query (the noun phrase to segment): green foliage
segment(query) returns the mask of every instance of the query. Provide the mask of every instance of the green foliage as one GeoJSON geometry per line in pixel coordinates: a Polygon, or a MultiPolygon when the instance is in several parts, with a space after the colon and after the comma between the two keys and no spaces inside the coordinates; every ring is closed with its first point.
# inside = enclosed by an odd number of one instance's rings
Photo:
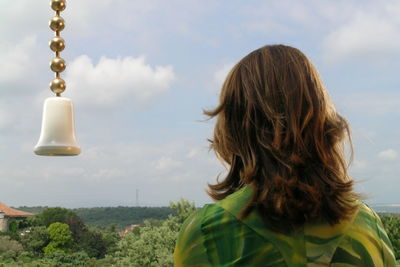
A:
{"type": "Polygon", "coordinates": [[[35,217],[29,217],[26,219],[12,221],[9,225],[9,232],[15,233],[22,229],[24,229],[32,225],[32,219],[30,219],[35,217]]]}
{"type": "MultiPolygon", "coordinates": [[[[71,252],[74,251],[83,251],[90,257],[100,258],[104,257],[107,252],[115,250],[116,244],[117,241],[114,241],[110,237],[107,241],[103,240],[103,235],[99,232],[89,230],[81,218],[77,214],[70,210],[58,207],[45,209],[34,219],[28,221],[27,225],[36,225],[29,228],[35,230],[33,234],[29,233],[25,236],[21,236],[23,240],[24,245],[28,251],[31,251],[39,255],[43,250],[47,256],[57,251],[71,252]],[[61,240],[56,236],[50,236],[53,231],[55,235],[68,236],[68,243],[61,240]],[[42,228],[38,229],[35,227],[49,227],[45,233],[42,228]],[[67,231],[66,233],[56,232],[58,231],[67,231]],[[111,246],[109,251],[107,245],[111,246]]],[[[24,231],[20,232],[25,235],[24,231]]]]}
{"type": "Polygon", "coordinates": [[[35,255],[31,252],[25,251],[23,251],[19,253],[17,260],[18,262],[27,263],[31,262],[35,257],[35,255]]]}
{"type": "MultiPolygon", "coordinates": [[[[79,266],[92,267],[125,266],[173,266],[172,257],[178,232],[182,223],[195,209],[194,204],[184,200],[175,203],[171,203],[169,208],[158,208],[130,207],[77,209],[73,211],[62,208],[51,208],[43,209],[39,215],[15,223],[15,232],[0,233],[0,266],[12,267],[16,266],[35,267],[52,267],[56,266],[63,267],[79,266]],[[141,225],[121,238],[116,231],[132,224],[137,224],[141,225]],[[88,227],[85,222],[91,225],[101,226],[101,231],[88,227]],[[26,250],[22,252],[21,243],[26,250]],[[47,251],[43,257],[43,250],[47,251]]],[[[394,248],[396,258],[400,260],[400,217],[392,216],[382,216],[382,221],[394,248]]]]}
{"type": "Polygon", "coordinates": [[[28,218],[24,220],[25,224],[26,227],[24,228],[30,227],[41,226],[43,225],[41,220],[40,216],[36,215],[37,216],[28,217],[28,218]]]}
{"type": "Polygon", "coordinates": [[[54,207],[56,208],[48,208],[44,210],[39,214],[36,216],[37,222],[38,223],[47,227],[53,223],[57,222],[64,223],[65,223],[72,218],[78,217],[78,215],[72,211],[68,209],[59,207],[54,207]]]}
{"type": "Polygon", "coordinates": [[[14,233],[17,232],[18,226],[18,221],[12,221],[9,225],[8,231],[9,229],[9,231],[14,233]]]}
{"type": "Polygon", "coordinates": [[[90,259],[86,253],[85,252],[81,252],[71,253],[69,254],[58,250],[50,255],[50,256],[46,258],[50,259],[53,262],[58,264],[60,264],[56,266],[68,267],[83,266],[87,266],[86,264],[90,259]]]}
{"type": "Polygon", "coordinates": [[[111,254],[117,251],[117,245],[120,240],[121,239],[119,235],[115,230],[116,229],[110,229],[109,231],[101,232],[102,238],[106,247],[106,254],[111,254]]]}
{"type": "MultiPolygon", "coordinates": [[[[50,208],[44,209],[37,216],[28,218],[27,220],[15,223],[15,232],[8,232],[6,239],[18,243],[15,239],[19,239],[25,251],[19,249],[0,254],[0,267],[4,266],[11,267],[17,266],[34,267],[52,267],[56,266],[63,267],[82,266],[91,267],[126,266],[172,266],[172,254],[180,224],[190,209],[186,208],[191,205],[189,202],[172,203],[171,207],[176,208],[177,216],[167,216],[176,212],[169,208],[129,208],[125,207],[111,208],[94,208],[95,213],[87,213],[92,215],[98,212],[102,212],[91,218],[105,223],[101,231],[87,227],[83,220],[73,211],[62,208],[50,208]],[[122,241],[116,230],[128,225],[142,223],[145,218],[149,218],[142,226],[135,229],[133,233],[128,234],[122,241]]],[[[87,211],[92,209],[81,209],[81,211],[87,211]]]]}
{"type": "Polygon", "coordinates": [[[17,241],[16,240],[12,240],[9,236],[7,236],[3,235],[5,236],[0,236],[0,253],[3,254],[6,252],[14,252],[16,253],[23,250],[23,246],[17,241]]]}
{"type": "Polygon", "coordinates": [[[89,225],[104,229],[114,225],[119,231],[130,225],[135,224],[142,224],[145,220],[150,218],[160,220],[165,220],[174,211],[170,208],[166,207],[124,207],[121,206],[117,207],[105,207],[89,208],[85,208],[73,209],[85,223],[89,225]]]}
{"type": "Polygon", "coordinates": [[[71,244],[72,240],[72,233],[70,230],[68,225],[64,223],[56,222],[54,223],[53,223],[47,228],[51,241],[52,242],[56,243],[58,245],[63,246],[71,244]]]}
{"type": "Polygon", "coordinates": [[[36,226],[34,227],[26,228],[20,232],[20,241],[26,250],[32,252],[36,255],[40,256],[43,252],[43,249],[47,246],[50,241],[50,237],[46,227],[42,226],[36,226]]]}
{"type": "Polygon", "coordinates": [[[194,203],[189,202],[188,200],[182,199],[181,200],[175,203],[174,202],[170,202],[170,207],[175,211],[176,215],[176,216],[171,215],[169,216],[169,220],[174,222],[174,227],[176,231],[179,231],[181,225],[186,219],[188,217],[196,210],[194,203]]]}
{"type": "Polygon", "coordinates": [[[381,216],[381,219],[384,226],[387,232],[389,239],[390,239],[394,249],[394,252],[396,259],[400,259],[400,217],[396,216],[381,216]]]}
{"type": "Polygon", "coordinates": [[[44,258],[38,259],[34,259],[26,255],[21,255],[15,260],[2,258],[0,255],[0,267],[15,267],[19,266],[30,267],[98,267],[95,260],[91,259],[83,252],[70,253],[68,254],[61,251],[57,251],[44,258]]]}
{"type": "Polygon", "coordinates": [[[0,262],[2,262],[9,263],[14,262],[18,255],[19,254],[15,251],[9,250],[11,251],[7,251],[0,254],[0,262]]]}
{"type": "Polygon", "coordinates": [[[0,232],[0,237],[2,236],[6,236],[13,240],[19,241],[19,234],[16,232],[6,231],[8,232],[0,232]]]}
{"type": "Polygon", "coordinates": [[[171,203],[170,206],[176,213],[176,215],[170,215],[167,220],[163,221],[160,226],[149,221],[145,221],[144,225],[140,227],[137,233],[127,233],[118,244],[118,250],[115,254],[114,258],[115,262],[115,266],[147,266],[151,267],[166,266],[173,266],[173,252],[181,223],[195,210],[195,205],[185,200],[182,200],[177,203],[171,203]]]}
{"type": "Polygon", "coordinates": [[[53,254],[60,251],[64,252],[68,252],[73,244],[72,233],[70,230],[68,225],[64,223],[57,222],[50,224],[47,229],[51,242],[44,248],[44,252],[46,256],[53,254]]]}
{"type": "Polygon", "coordinates": [[[80,217],[76,216],[72,216],[66,219],[66,223],[68,224],[71,231],[74,242],[75,243],[74,248],[75,251],[83,251],[90,257],[100,258],[104,257],[107,251],[107,247],[105,242],[102,237],[102,234],[94,230],[89,230],[85,224],[80,217]]]}
{"type": "Polygon", "coordinates": [[[104,257],[107,251],[106,243],[105,242],[102,237],[101,233],[94,231],[90,231],[86,229],[86,231],[82,232],[81,237],[80,235],[79,249],[84,251],[91,257],[100,258],[104,257]]]}
{"type": "Polygon", "coordinates": [[[166,220],[168,216],[174,212],[171,208],[167,207],[125,207],[121,206],[117,207],[107,207],[85,208],[72,209],[72,210],[56,207],[49,208],[40,206],[36,207],[31,207],[23,206],[16,208],[20,210],[33,213],[39,215],[26,219],[30,224],[26,226],[36,226],[43,225],[47,226],[56,221],[67,223],[64,219],[74,215],[81,218],[85,224],[99,228],[106,229],[112,226],[116,227],[117,230],[121,230],[130,225],[135,224],[142,224],[147,219],[166,220]],[[43,218],[44,223],[39,221],[43,218]]]}

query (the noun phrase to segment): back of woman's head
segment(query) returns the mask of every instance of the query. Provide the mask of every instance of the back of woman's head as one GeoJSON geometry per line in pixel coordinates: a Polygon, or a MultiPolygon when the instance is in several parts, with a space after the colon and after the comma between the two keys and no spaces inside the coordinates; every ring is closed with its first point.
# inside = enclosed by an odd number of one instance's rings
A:
{"type": "Polygon", "coordinates": [[[347,166],[343,153],[343,140],[346,136],[350,137],[348,123],[335,110],[315,68],[302,52],[295,48],[282,45],[270,45],[253,51],[233,67],[223,85],[220,97],[220,105],[213,110],[204,112],[211,117],[217,117],[214,135],[210,145],[222,159],[230,165],[229,172],[223,180],[214,185],[209,185],[209,194],[216,200],[222,199],[247,184],[253,188],[253,197],[244,209],[242,215],[246,216],[255,208],[267,224],[275,230],[288,230],[295,229],[311,221],[324,220],[332,224],[338,223],[342,219],[348,218],[356,208],[352,200],[358,196],[352,191],[353,183],[347,173],[347,166]]]}

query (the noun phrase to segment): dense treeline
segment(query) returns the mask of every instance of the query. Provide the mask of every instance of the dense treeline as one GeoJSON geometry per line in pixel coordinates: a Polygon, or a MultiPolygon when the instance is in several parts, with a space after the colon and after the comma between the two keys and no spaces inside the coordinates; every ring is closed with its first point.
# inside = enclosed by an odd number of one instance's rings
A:
{"type": "Polygon", "coordinates": [[[86,224],[97,227],[102,228],[107,228],[113,225],[120,229],[133,224],[141,224],[147,219],[166,220],[173,211],[168,207],[124,207],[120,206],[118,207],[108,207],[88,208],[84,208],[74,209],[73,211],[77,213],[82,219],[86,224]]]}
{"type": "Polygon", "coordinates": [[[388,236],[393,246],[394,251],[396,259],[400,261],[400,218],[397,213],[395,216],[391,215],[390,216],[386,215],[380,215],[381,217],[382,222],[388,234],[388,236]]]}
{"type": "MultiPolygon", "coordinates": [[[[71,209],[71,211],[77,214],[82,219],[85,224],[102,229],[106,229],[113,226],[120,230],[132,224],[142,224],[147,219],[166,220],[170,214],[173,214],[173,210],[168,207],[129,207],[119,206],[117,207],[105,207],[85,208],[71,209]]],[[[37,214],[41,213],[44,210],[50,208],[41,206],[35,207],[29,207],[23,206],[16,209],[37,214]]]]}
{"type": "Polygon", "coordinates": [[[182,222],[197,208],[187,201],[183,200],[177,203],[172,203],[170,208],[171,214],[164,220],[151,219],[144,221],[142,225],[123,236],[119,235],[115,227],[100,230],[86,225],[80,217],[74,211],[63,208],[47,208],[34,217],[30,217],[26,220],[13,222],[10,226],[10,232],[0,233],[0,267],[14,267],[19,266],[32,267],[36,266],[47,267],[70,267],[83,266],[87,267],[126,266],[172,266],[172,256],[178,232],[182,222]]]}
{"type": "MultiPolygon", "coordinates": [[[[118,267],[141,266],[173,266],[173,252],[177,236],[182,222],[196,209],[192,203],[184,200],[177,203],[172,203],[170,209],[173,213],[164,220],[146,220],[138,227],[123,236],[118,235],[115,227],[104,228],[100,230],[86,225],[80,217],[74,211],[61,208],[47,208],[36,216],[24,221],[12,224],[9,232],[0,234],[0,267],[15,267],[19,266],[32,267],[36,266],[47,267],[100,267],[113,266],[118,267]]],[[[380,216],[393,245],[396,258],[400,260],[400,216],[380,216]]]]}
{"type": "MultiPolygon", "coordinates": [[[[104,258],[106,254],[111,253],[116,248],[119,237],[115,231],[100,231],[88,227],[77,214],[70,210],[63,208],[47,208],[37,215],[22,221],[21,220],[10,222],[9,231],[0,235],[0,266],[29,266],[28,263],[37,264],[31,266],[59,266],[58,263],[65,261],[65,257],[73,260],[92,259],[97,259],[104,258]],[[47,263],[53,265],[46,265],[47,263]]],[[[75,266],[75,263],[70,266],[75,266]]]]}

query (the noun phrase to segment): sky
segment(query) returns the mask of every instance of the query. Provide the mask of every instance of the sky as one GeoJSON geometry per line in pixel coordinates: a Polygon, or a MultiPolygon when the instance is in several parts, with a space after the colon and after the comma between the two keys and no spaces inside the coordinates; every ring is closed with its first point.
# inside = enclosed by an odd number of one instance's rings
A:
{"type": "Polygon", "coordinates": [[[53,35],[47,24],[53,13],[47,0],[0,0],[0,201],[12,206],[61,206],[69,208],[103,206],[136,206],[136,190],[140,206],[165,206],[184,197],[199,206],[212,202],[205,191],[208,183],[214,183],[226,170],[208,147],[207,139],[212,136],[214,121],[207,121],[202,111],[217,106],[220,87],[232,66],[250,52],[266,44],[285,44],[299,48],[310,58],[320,73],[338,112],[350,121],[355,154],[350,170],[351,176],[357,181],[356,190],[367,195],[369,203],[399,203],[400,173],[400,0],[340,0],[336,1],[320,0],[243,1],[221,0],[92,0],[68,1],[66,10],[61,13],[67,24],[61,35],[66,41],[66,48],[61,54],[67,63],[67,70],[61,74],[68,87],[63,95],[74,102],[76,134],[82,153],[75,157],[43,157],[33,154],[33,148],[39,139],[43,103],[46,98],[54,96],[48,86],[53,77],[48,65],[53,55],[47,44],[53,35]]]}

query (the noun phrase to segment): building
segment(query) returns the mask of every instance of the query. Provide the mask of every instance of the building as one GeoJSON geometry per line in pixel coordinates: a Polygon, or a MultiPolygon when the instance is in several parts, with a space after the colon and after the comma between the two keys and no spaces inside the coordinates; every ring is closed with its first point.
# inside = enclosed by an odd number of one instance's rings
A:
{"type": "Polygon", "coordinates": [[[0,232],[4,232],[8,231],[9,224],[13,221],[17,220],[21,220],[31,216],[32,216],[36,215],[28,212],[26,212],[17,210],[9,207],[3,203],[0,202],[0,232]]]}
{"type": "Polygon", "coordinates": [[[138,227],[140,226],[137,224],[133,224],[131,225],[126,227],[123,231],[119,232],[119,235],[122,236],[123,236],[128,233],[133,231],[134,230],[138,227]]]}

